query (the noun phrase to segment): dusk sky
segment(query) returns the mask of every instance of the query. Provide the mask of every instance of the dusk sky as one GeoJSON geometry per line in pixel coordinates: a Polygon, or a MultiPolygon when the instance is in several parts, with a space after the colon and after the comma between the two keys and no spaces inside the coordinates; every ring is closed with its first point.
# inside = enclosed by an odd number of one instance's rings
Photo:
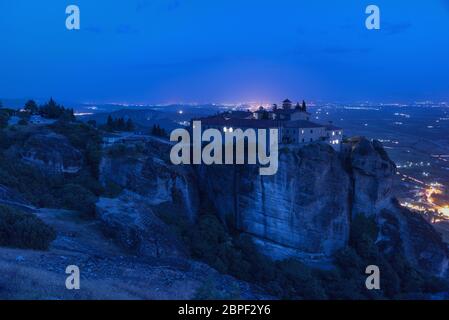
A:
{"type": "Polygon", "coordinates": [[[449,100],[449,0],[416,1],[396,0],[315,0],[311,1],[297,0],[94,0],[50,0],[40,1],[18,0],[0,0],[0,98],[49,98],[81,102],[167,103],[184,102],[277,102],[288,96],[294,100],[353,101],[367,100],[393,102],[420,100],[449,100]],[[70,31],[65,28],[65,7],[71,4],[77,4],[81,11],[81,31],[70,31]],[[365,29],[365,7],[370,4],[377,4],[381,10],[381,31],[365,29]]]}

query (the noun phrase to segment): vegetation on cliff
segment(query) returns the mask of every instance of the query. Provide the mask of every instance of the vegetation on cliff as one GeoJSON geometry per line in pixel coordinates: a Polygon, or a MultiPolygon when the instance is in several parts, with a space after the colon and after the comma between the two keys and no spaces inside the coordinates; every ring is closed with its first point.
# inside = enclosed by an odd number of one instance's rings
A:
{"type": "MultiPolygon", "coordinates": [[[[0,130],[0,184],[18,192],[25,200],[38,207],[59,208],[78,210],[87,215],[94,215],[96,198],[104,192],[103,188],[99,182],[99,166],[101,159],[101,135],[99,131],[89,125],[73,121],[68,118],[63,117],[49,126],[32,126],[20,127],[14,126],[0,130]],[[63,166],[63,164],[54,163],[55,159],[66,159],[69,163],[71,160],[62,147],[64,144],[63,137],[67,138],[70,148],[82,155],[80,168],[73,172],[60,172],[56,174],[45,169],[46,162],[54,167],[63,166]],[[35,165],[31,162],[21,161],[19,157],[27,152],[31,145],[33,149],[32,155],[39,151],[43,158],[35,159],[36,164],[43,162],[44,167],[35,165]],[[56,142],[50,151],[45,137],[52,137],[56,142]],[[53,134],[59,134],[62,139],[58,145],[58,137],[53,134]],[[49,152],[54,153],[56,157],[52,158],[49,152]]],[[[54,103],[49,103],[49,109],[53,107],[54,103]]]]}
{"type": "MultiPolygon", "coordinates": [[[[160,205],[156,213],[185,244],[192,258],[205,262],[220,272],[257,285],[273,296],[285,299],[361,299],[416,298],[426,297],[430,294],[449,290],[449,286],[444,280],[436,278],[414,268],[401,250],[397,249],[390,253],[381,250],[378,242],[379,224],[369,215],[357,214],[350,219],[349,245],[333,254],[334,268],[313,268],[293,258],[275,261],[264,255],[256,245],[249,233],[236,228],[231,217],[219,213],[218,206],[227,202],[215,203],[200,193],[201,205],[193,223],[186,215],[185,208],[174,210],[173,206],[160,205]],[[378,265],[382,271],[381,291],[368,291],[365,286],[366,275],[365,270],[367,265],[378,265]]],[[[0,125],[7,123],[0,132],[0,184],[15,191],[29,202],[39,207],[68,208],[92,216],[99,196],[117,197],[126,187],[105,178],[106,184],[100,184],[100,163],[102,159],[101,132],[93,126],[74,121],[65,110],[54,124],[46,126],[19,126],[7,127],[8,111],[2,110],[0,114],[0,125]],[[29,139],[38,134],[60,140],[62,144],[68,144],[82,155],[81,165],[72,172],[62,171],[57,174],[48,172],[36,163],[44,162],[49,159],[36,159],[34,164],[19,158],[29,146],[29,139]]],[[[0,206],[0,246],[12,246],[21,248],[46,249],[55,236],[53,231],[34,216],[9,208],[0,206]]],[[[365,163],[366,157],[373,154],[371,143],[364,143],[357,150],[361,155],[356,164],[360,175],[369,176],[371,180],[359,185],[370,191],[372,185],[377,185],[376,175],[368,175],[370,167],[365,163]]],[[[109,149],[105,155],[114,158],[132,157],[136,154],[144,156],[144,148],[140,145],[129,147],[119,144],[109,149]]],[[[206,279],[204,285],[198,289],[197,298],[218,298],[215,288],[206,279]]],[[[326,209],[321,212],[309,210],[319,216],[310,223],[335,215],[335,211],[326,209]]],[[[142,165],[143,170],[148,170],[146,178],[156,180],[160,178],[154,167],[142,165]]],[[[388,156],[379,145],[374,145],[384,162],[389,162],[388,156]]],[[[157,159],[163,163],[168,177],[183,174],[172,172],[162,159],[157,159]]],[[[315,197],[308,184],[303,191],[309,197],[315,197]]],[[[365,201],[361,197],[358,209],[368,209],[365,201]]],[[[154,127],[153,135],[159,136],[163,134],[158,127],[154,127]]],[[[335,184],[328,185],[340,186],[341,176],[336,175],[335,184]]],[[[221,191],[224,185],[218,175],[216,180],[221,191]]],[[[306,173],[313,173],[316,168],[313,163],[306,173]]],[[[39,139],[33,142],[33,148],[39,149],[39,139]]],[[[253,181],[249,180],[245,186],[252,190],[253,181]]],[[[117,121],[116,125],[126,129],[126,124],[117,121]]],[[[35,106],[29,103],[30,112],[35,112],[35,106]]],[[[57,105],[53,102],[47,107],[53,110],[57,105]]],[[[320,162],[329,163],[329,158],[322,158],[320,162]]],[[[135,186],[142,188],[148,184],[142,183],[135,186]]],[[[63,153],[55,147],[52,152],[63,153]]],[[[128,175],[135,178],[141,172],[137,171],[135,175],[128,175]]],[[[338,158],[330,158],[337,165],[338,158]]],[[[328,208],[335,208],[334,201],[328,208]]],[[[184,201],[179,193],[180,203],[184,201]]],[[[378,158],[372,157],[373,164],[378,158]]],[[[373,213],[378,208],[372,206],[373,213]]]]}
{"type": "MultiPolygon", "coordinates": [[[[356,216],[351,223],[351,235],[348,247],[337,252],[334,257],[335,268],[330,270],[313,268],[295,259],[288,259],[281,261],[273,261],[261,253],[250,237],[224,225],[218,218],[213,207],[206,203],[201,209],[201,213],[195,225],[191,225],[187,219],[179,218],[179,212],[170,207],[158,212],[159,216],[167,223],[172,226],[174,231],[188,245],[192,257],[205,262],[222,273],[229,274],[239,279],[256,284],[272,295],[284,299],[397,299],[426,298],[431,294],[449,290],[449,283],[440,278],[433,277],[418,271],[411,266],[399,251],[389,256],[381,252],[375,242],[378,232],[377,226],[373,219],[360,215],[356,216]],[[367,291],[365,284],[367,276],[364,272],[368,265],[378,265],[382,271],[381,290],[367,291]]],[[[213,287],[206,280],[204,286],[198,289],[198,297],[205,299],[221,298],[213,287]]]]}
{"type": "Polygon", "coordinates": [[[46,250],[52,241],[56,238],[56,234],[54,230],[39,219],[39,218],[32,214],[26,213],[14,208],[0,205],[0,246],[29,249],[42,250],[46,250]]]}

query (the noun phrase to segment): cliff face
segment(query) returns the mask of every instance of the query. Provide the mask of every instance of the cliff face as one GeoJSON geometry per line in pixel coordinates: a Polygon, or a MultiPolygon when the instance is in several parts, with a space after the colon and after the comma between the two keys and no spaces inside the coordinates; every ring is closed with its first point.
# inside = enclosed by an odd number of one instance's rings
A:
{"type": "Polygon", "coordinates": [[[232,221],[238,229],[251,235],[266,254],[277,260],[293,256],[311,260],[324,260],[346,245],[349,237],[351,217],[358,214],[376,217],[382,209],[391,207],[392,195],[391,189],[396,165],[388,158],[380,143],[358,138],[347,145],[343,153],[339,154],[326,144],[314,144],[303,147],[289,147],[280,151],[279,170],[276,175],[267,177],[260,176],[255,168],[230,166],[204,166],[199,169],[199,186],[214,204],[223,221],[232,221]]]}
{"type": "Polygon", "coordinates": [[[217,212],[223,222],[251,236],[262,252],[274,259],[296,257],[308,262],[329,263],[333,253],[347,245],[351,228],[352,217],[361,214],[374,218],[379,227],[378,246],[387,253],[401,252],[417,267],[441,276],[446,273],[448,257],[446,246],[441,241],[439,236],[429,224],[418,216],[400,207],[395,203],[392,191],[392,185],[396,169],[379,142],[372,142],[362,138],[353,138],[340,154],[325,144],[314,144],[302,147],[292,147],[281,149],[278,174],[271,176],[260,176],[257,166],[173,166],[168,159],[170,145],[155,141],[148,145],[144,155],[140,157],[105,157],[102,166],[102,179],[109,179],[147,199],[151,206],[166,202],[175,203],[194,223],[200,203],[207,203],[211,211],[217,212]]]}
{"type": "Polygon", "coordinates": [[[380,142],[376,141],[371,142],[363,138],[353,138],[350,142],[345,151],[346,162],[353,184],[353,192],[352,215],[362,214],[369,216],[375,216],[379,214],[382,209],[390,207],[393,194],[392,191],[393,179],[396,172],[396,166],[389,158],[387,154],[384,150],[380,142]]]}
{"type": "Polygon", "coordinates": [[[265,254],[275,259],[294,257],[310,262],[325,262],[338,250],[346,246],[351,228],[351,218],[359,214],[374,218],[379,228],[377,244],[386,254],[403,253],[408,260],[418,268],[437,275],[446,274],[448,265],[448,255],[446,246],[433,228],[420,216],[400,207],[395,200],[392,188],[396,167],[390,159],[380,143],[362,138],[353,138],[339,154],[325,144],[316,144],[303,147],[291,147],[280,152],[279,172],[273,177],[260,177],[256,168],[246,167],[204,166],[199,169],[199,187],[214,204],[223,221],[233,223],[240,231],[250,234],[265,254]]]}
{"type": "Polygon", "coordinates": [[[409,262],[417,268],[425,272],[438,276],[447,276],[449,262],[447,245],[442,242],[441,237],[430,224],[419,215],[401,207],[395,203],[390,209],[384,209],[377,215],[377,222],[379,226],[379,232],[377,244],[385,253],[393,255],[402,252],[409,262]]]}
{"type": "Polygon", "coordinates": [[[162,203],[169,202],[181,207],[190,220],[193,222],[195,218],[199,201],[197,192],[198,190],[195,177],[192,168],[185,166],[175,166],[170,163],[169,156],[171,145],[160,142],[155,140],[147,144],[144,151],[140,155],[110,156],[106,155],[102,160],[100,167],[100,178],[103,183],[110,181],[125,189],[144,197],[150,205],[156,206],[162,203]]]}
{"type": "Polygon", "coordinates": [[[260,245],[264,253],[276,259],[297,256],[305,259],[318,260],[329,256],[336,250],[344,246],[347,242],[349,234],[351,184],[338,155],[329,146],[316,144],[300,149],[285,150],[280,153],[278,174],[272,176],[259,176],[257,168],[229,166],[201,167],[199,171],[200,179],[200,187],[213,203],[224,221],[232,221],[238,229],[253,236],[255,242],[260,245]]]}

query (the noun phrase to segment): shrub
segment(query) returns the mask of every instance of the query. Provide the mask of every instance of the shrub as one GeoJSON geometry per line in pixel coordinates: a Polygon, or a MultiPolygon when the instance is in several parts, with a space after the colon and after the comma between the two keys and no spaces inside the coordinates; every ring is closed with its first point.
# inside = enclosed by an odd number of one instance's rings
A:
{"type": "MultiPolygon", "coordinates": [[[[378,233],[378,228],[374,219],[361,215],[354,217],[351,227],[349,247],[337,252],[334,257],[335,270],[316,270],[296,260],[292,259],[276,262],[260,253],[250,237],[231,229],[233,224],[224,224],[216,216],[207,212],[214,212],[213,206],[206,202],[201,205],[197,223],[193,225],[182,217],[182,212],[167,208],[163,209],[164,214],[160,215],[163,220],[174,227],[189,246],[192,256],[205,262],[222,273],[226,273],[243,280],[254,283],[265,289],[271,295],[285,299],[374,299],[424,297],[423,293],[441,292],[448,291],[449,283],[438,278],[427,277],[413,269],[400,251],[389,257],[380,251],[375,243],[378,233]],[[365,267],[375,264],[382,270],[381,290],[367,291],[365,285],[366,278],[365,267]]],[[[208,280],[196,291],[196,299],[218,299],[222,293],[217,290],[212,281],[208,280]]]]}
{"type": "Polygon", "coordinates": [[[89,144],[92,143],[99,145],[101,144],[102,140],[101,136],[98,130],[88,125],[83,123],[62,121],[58,121],[53,124],[48,126],[57,133],[61,134],[68,138],[71,144],[76,148],[83,150],[87,149],[89,144]]]}
{"type": "Polygon", "coordinates": [[[62,207],[78,211],[88,215],[94,215],[95,211],[95,204],[97,199],[93,193],[85,188],[79,185],[75,184],[66,184],[61,191],[61,195],[62,207]]]}
{"type": "Polygon", "coordinates": [[[51,242],[56,238],[56,234],[54,230],[37,217],[31,214],[25,213],[19,210],[15,210],[10,207],[0,205],[0,246],[14,247],[19,248],[39,250],[47,250],[51,242]]]}
{"type": "Polygon", "coordinates": [[[322,285],[315,275],[311,271],[311,269],[298,261],[293,259],[289,259],[284,261],[279,262],[279,270],[282,277],[281,285],[282,285],[284,292],[284,298],[289,299],[296,299],[298,298],[320,300],[327,297],[322,285]]]}
{"type": "Polygon", "coordinates": [[[53,175],[46,175],[44,171],[27,163],[20,161],[1,151],[15,145],[20,146],[28,140],[31,134],[28,130],[21,130],[13,132],[12,129],[7,130],[0,130],[0,178],[1,184],[21,194],[24,199],[39,207],[74,209],[89,213],[94,211],[95,200],[92,195],[99,196],[105,191],[98,179],[99,173],[99,165],[102,157],[101,146],[101,138],[97,130],[87,125],[80,123],[72,123],[64,121],[59,121],[50,126],[54,131],[67,137],[72,145],[82,152],[86,161],[82,170],[75,174],[53,175]]]}
{"type": "Polygon", "coordinates": [[[378,231],[377,225],[374,218],[370,218],[363,215],[364,214],[360,214],[355,216],[352,222],[349,242],[350,246],[354,248],[359,256],[366,259],[374,259],[379,255],[377,247],[375,244],[375,241],[377,237],[378,231]]]}
{"type": "MultiPolygon", "coordinates": [[[[287,299],[324,299],[326,296],[319,278],[313,273],[311,268],[293,259],[280,262],[274,262],[269,258],[259,253],[250,237],[236,234],[232,237],[222,223],[215,215],[205,214],[200,216],[195,228],[190,232],[190,247],[193,256],[207,263],[222,273],[228,273],[240,279],[258,284],[263,287],[271,294],[287,299]]],[[[206,285],[198,293],[203,297],[212,295],[210,285],[206,285]]]]}
{"type": "Polygon", "coordinates": [[[229,243],[229,236],[220,221],[213,215],[205,215],[200,218],[196,232],[193,232],[191,242],[192,254],[196,257],[214,266],[221,272],[227,272],[226,253],[229,243]]]}
{"type": "Polygon", "coordinates": [[[11,115],[9,111],[5,109],[0,109],[0,129],[7,127],[9,119],[11,115]]]}
{"type": "Polygon", "coordinates": [[[129,154],[129,150],[126,145],[122,144],[116,144],[112,146],[107,150],[108,155],[114,158],[118,158],[123,157],[129,154]]]}
{"type": "Polygon", "coordinates": [[[104,187],[104,191],[103,196],[106,197],[111,198],[115,198],[119,196],[123,191],[123,189],[121,186],[110,180],[107,180],[104,187]]]}
{"type": "Polygon", "coordinates": [[[194,300],[241,300],[240,289],[238,285],[234,283],[230,288],[229,292],[219,290],[215,284],[213,277],[209,277],[196,289],[195,293],[194,300]]]}

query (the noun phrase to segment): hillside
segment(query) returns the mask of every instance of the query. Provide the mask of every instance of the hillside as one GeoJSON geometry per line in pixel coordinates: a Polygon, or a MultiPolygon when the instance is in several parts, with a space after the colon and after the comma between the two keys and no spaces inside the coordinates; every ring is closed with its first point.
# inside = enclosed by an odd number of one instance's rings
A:
{"type": "Polygon", "coordinates": [[[446,286],[448,254],[439,234],[421,217],[399,206],[394,197],[392,182],[396,169],[380,143],[362,138],[351,139],[341,154],[324,144],[318,143],[302,147],[289,147],[281,149],[279,173],[272,177],[260,177],[255,166],[173,166],[169,160],[170,143],[157,138],[124,146],[101,148],[101,132],[87,124],[58,122],[49,126],[16,126],[2,131],[8,143],[3,143],[0,167],[0,202],[16,210],[31,212],[55,230],[56,238],[46,251],[0,248],[0,255],[4,272],[19,268],[7,281],[0,284],[0,293],[7,297],[28,297],[27,282],[37,282],[49,290],[37,294],[42,298],[139,298],[143,299],[240,297],[246,299],[269,297],[292,299],[352,299],[428,297],[449,291],[446,286]],[[86,285],[84,290],[72,295],[57,285],[65,276],[63,267],[70,264],[80,265],[86,285]],[[377,264],[383,269],[384,289],[379,292],[368,292],[364,289],[365,269],[368,264],[377,264]],[[174,292],[179,285],[183,290],[174,292]]]}

